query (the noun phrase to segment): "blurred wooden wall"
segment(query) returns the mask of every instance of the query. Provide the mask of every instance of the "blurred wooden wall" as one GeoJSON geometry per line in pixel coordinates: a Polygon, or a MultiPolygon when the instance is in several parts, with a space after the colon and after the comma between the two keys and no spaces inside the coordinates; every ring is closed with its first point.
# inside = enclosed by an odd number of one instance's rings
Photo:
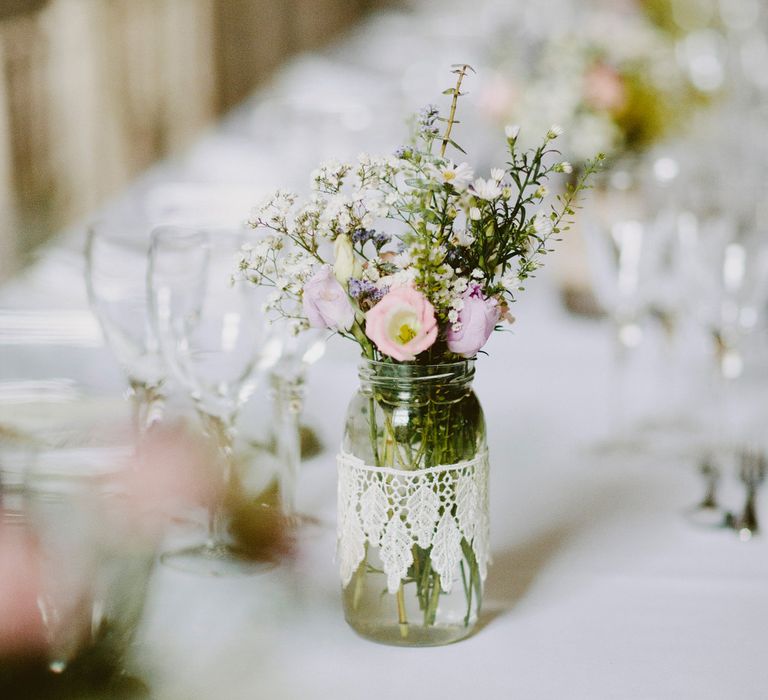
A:
{"type": "Polygon", "coordinates": [[[58,229],[88,213],[154,160],[185,144],[224,111],[248,95],[288,54],[323,44],[362,16],[378,0],[0,0],[0,280],[9,275],[34,247],[58,229]]]}

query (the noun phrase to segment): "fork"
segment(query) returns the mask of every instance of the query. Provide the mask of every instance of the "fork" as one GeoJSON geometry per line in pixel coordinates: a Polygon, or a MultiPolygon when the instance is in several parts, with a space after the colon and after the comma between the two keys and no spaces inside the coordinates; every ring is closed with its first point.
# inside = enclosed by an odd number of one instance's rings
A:
{"type": "Polygon", "coordinates": [[[720,470],[712,461],[708,456],[700,463],[699,471],[706,483],[706,492],[702,500],[697,507],[699,509],[711,509],[718,508],[716,496],[716,490],[720,475],[720,470]]]}
{"type": "Polygon", "coordinates": [[[758,451],[745,450],[741,453],[739,473],[739,477],[745,487],[746,493],[745,504],[741,516],[737,519],[735,528],[741,540],[746,541],[759,532],[759,528],[756,509],[756,496],[759,488],[765,479],[767,464],[765,454],[758,451]]]}
{"type": "Polygon", "coordinates": [[[721,476],[721,471],[711,455],[704,455],[699,463],[698,471],[705,483],[705,491],[701,500],[686,512],[686,516],[695,526],[710,528],[720,528],[733,529],[735,518],[731,512],[724,509],[718,501],[717,489],[721,476]]]}

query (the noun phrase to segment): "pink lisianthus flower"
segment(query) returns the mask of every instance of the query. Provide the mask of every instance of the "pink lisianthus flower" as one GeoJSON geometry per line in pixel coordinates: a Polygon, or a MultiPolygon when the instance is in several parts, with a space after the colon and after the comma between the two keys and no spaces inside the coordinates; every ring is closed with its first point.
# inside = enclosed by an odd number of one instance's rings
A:
{"type": "Polygon", "coordinates": [[[457,325],[459,329],[450,328],[446,337],[448,349],[452,352],[467,358],[474,357],[479,350],[484,346],[501,317],[502,312],[496,299],[485,297],[479,285],[470,285],[462,297],[464,302],[463,308],[459,312],[457,325]]]}
{"type": "Polygon", "coordinates": [[[354,321],[355,314],[347,293],[335,277],[332,268],[328,265],[324,265],[310,278],[304,286],[302,300],[304,312],[311,326],[317,328],[326,328],[340,331],[350,329],[354,321]]]}
{"type": "Polygon", "coordinates": [[[399,361],[412,361],[419,354],[433,345],[437,337],[438,329],[433,307],[424,295],[411,287],[403,286],[391,289],[366,315],[366,334],[374,343],[381,353],[399,361]]]}

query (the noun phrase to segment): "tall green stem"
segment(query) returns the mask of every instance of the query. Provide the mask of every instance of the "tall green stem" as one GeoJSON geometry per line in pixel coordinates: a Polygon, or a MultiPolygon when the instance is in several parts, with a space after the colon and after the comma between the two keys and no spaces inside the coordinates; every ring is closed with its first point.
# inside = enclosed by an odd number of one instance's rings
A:
{"type": "Polygon", "coordinates": [[[460,89],[464,78],[470,66],[466,65],[458,66],[456,72],[458,76],[457,82],[452,91],[453,96],[445,133],[442,140],[441,151],[441,157],[444,157],[448,146],[452,142],[450,138],[455,121],[458,100],[461,95],[460,89]]]}

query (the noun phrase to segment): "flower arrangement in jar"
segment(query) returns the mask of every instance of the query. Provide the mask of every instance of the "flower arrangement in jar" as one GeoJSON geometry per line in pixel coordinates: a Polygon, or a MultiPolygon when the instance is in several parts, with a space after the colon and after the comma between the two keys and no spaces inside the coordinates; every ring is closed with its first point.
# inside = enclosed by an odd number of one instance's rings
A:
{"type": "Polygon", "coordinates": [[[350,403],[339,460],[338,552],[346,620],[365,637],[399,645],[431,645],[452,642],[469,634],[477,620],[488,563],[488,459],[483,411],[472,389],[475,359],[493,332],[512,322],[511,306],[573,217],[577,197],[603,157],[587,162],[576,180],[569,178],[560,194],[550,197],[546,182],[553,176],[573,172],[553,146],[563,130],[551,126],[538,147],[527,152],[518,148],[519,128],[506,126],[506,163],[482,177],[461,157],[464,152],[454,139],[457,107],[470,66],[457,64],[447,115],[430,105],[419,113],[412,142],[386,157],[361,156],[356,163],[326,163],[312,174],[312,193],[302,204],[296,195],[279,190],[254,211],[250,225],[264,232],[261,241],[244,251],[235,277],[274,288],[265,309],[289,320],[297,333],[310,327],[327,329],[361,346],[360,389],[350,403]]]}

